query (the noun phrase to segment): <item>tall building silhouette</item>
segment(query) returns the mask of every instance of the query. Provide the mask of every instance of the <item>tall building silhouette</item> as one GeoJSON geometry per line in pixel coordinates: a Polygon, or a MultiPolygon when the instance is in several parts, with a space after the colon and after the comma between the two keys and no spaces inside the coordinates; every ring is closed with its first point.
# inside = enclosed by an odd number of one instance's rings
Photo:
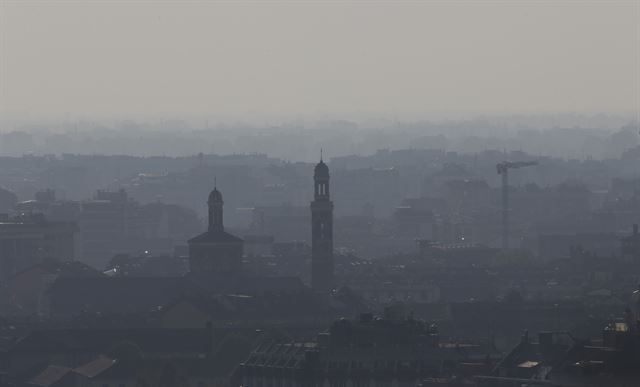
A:
{"type": "Polygon", "coordinates": [[[221,192],[215,187],[208,196],[208,230],[200,235],[193,238],[188,241],[189,247],[189,255],[190,271],[196,273],[212,273],[228,275],[237,275],[241,274],[241,269],[243,250],[243,240],[235,236],[224,231],[223,216],[223,200],[221,192]]]}
{"type": "Polygon", "coordinates": [[[311,203],[312,227],[312,254],[311,285],[313,290],[317,292],[327,292],[331,290],[333,285],[333,274],[334,270],[333,259],[333,204],[330,199],[329,180],[330,179],[328,167],[321,158],[320,162],[316,166],[314,172],[314,199],[311,203]]]}

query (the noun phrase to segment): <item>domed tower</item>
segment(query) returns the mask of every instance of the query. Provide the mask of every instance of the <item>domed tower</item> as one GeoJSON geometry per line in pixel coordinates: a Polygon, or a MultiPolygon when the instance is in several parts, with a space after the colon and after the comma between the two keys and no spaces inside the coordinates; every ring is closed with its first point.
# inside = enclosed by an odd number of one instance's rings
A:
{"type": "Polygon", "coordinates": [[[217,187],[213,187],[215,188],[210,192],[208,199],[208,231],[224,231],[223,220],[223,201],[222,194],[217,189],[217,187]]]}
{"type": "Polygon", "coordinates": [[[333,285],[334,266],[333,261],[333,204],[330,199],[329,181],[330,179],[328,166],[323,161],[321,156],[320,162],[315,166],[314,173],[314,199],[311,203],[312,227],[312,252],[311,285],[313,290],[320,293],[327,293],[332,289],[333,285]]]}
{"type": "Polygon", "coordinates": [[[223,198],[221,193],[215,186],[208,196],[208,227],[207,231],[193,238],[188,241],[190,270],[193,273],[207,273],[222,274],[226,276],[240,275],[243,251],[243,240],[224,231],[223,218],[223,198]]]}

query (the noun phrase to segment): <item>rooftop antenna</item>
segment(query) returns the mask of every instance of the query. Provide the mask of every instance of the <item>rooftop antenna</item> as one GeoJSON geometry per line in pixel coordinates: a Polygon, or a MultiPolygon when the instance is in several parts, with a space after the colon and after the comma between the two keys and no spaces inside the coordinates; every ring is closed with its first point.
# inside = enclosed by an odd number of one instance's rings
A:
{"type": "Polygon", "coordinates": [[[214,189],[217,189],[217,178],[218,177],[214,176],[214,189]]]}
{"type": "Polygon", "coordinates": [[[320,160],[322,163],[323,159],[323,150],[321,147],[320,152],[320,160]]]}

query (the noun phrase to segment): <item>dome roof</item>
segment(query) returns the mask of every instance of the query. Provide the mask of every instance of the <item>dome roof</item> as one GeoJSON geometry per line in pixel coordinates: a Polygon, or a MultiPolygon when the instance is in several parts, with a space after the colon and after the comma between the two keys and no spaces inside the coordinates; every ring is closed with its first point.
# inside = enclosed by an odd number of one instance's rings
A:
{"type": "Polygon", "coordinates": [[[218,188],[214,188],[210,193],[208,198],[208,202],[221,202],[223,201],[222,194],[216,189],[218,188]]]}
{"type": "Polygon", "coordinates": [[[321,160],[315,167],[314,172],[314,177],[329,177],[329,170],[327,165],[321,160]]]}

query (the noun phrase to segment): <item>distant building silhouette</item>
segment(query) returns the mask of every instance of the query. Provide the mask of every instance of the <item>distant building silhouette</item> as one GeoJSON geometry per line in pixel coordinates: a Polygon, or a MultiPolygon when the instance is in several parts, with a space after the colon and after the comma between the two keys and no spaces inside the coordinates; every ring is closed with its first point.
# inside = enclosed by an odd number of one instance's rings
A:
{"type": "Polygon", "coordinates": [[[243,250],[243,240],[224,231],[223,216],[223,200],[222,195],[218,189],[214,188],[211,192],[208,199],[208,230],[200,235],[193,238],[188,241],[189,247],[189,255],[190,271],[194,273],[212,273],[228,275],[241,275],[241,269],[243,250]]]}
{"type": "Polygon", "coordinates": [[[46,259],[54,259],[60,261],[73,261],[76,257],[76,243],[77,225],[73,222],[56,222],[47,220],[42,214],[27,214],[11,217],[5,214],[0,214],[0,280],[7,280],[17,273],[46,259]]]}
{"type": "Polygon", "coordinates": [[[17,195],[11,191],[0,187],[0,212],[5,213],[12,211],[18,201],[17,195]]]}
{"type": "Polygon", "coordinates": [[[333,287],[333,274],[334,270],[333,257],[333,204],[330,199],[329,180],[329,171],[328,167],[321,159],[314,169],[314,199],[311,203],[312,227],[312,254],[311,285],[313,290],[317,292],[328,292],[333,287]]]}
{"type": "Polygon", "coordinates": [[[625,258],[632,261],[636,261],[636,262],[640,260],[640,234],[638,224],[633,224],[633,231],[631,235],[623,238],[622,241],[622,253],[625,258]]]}

